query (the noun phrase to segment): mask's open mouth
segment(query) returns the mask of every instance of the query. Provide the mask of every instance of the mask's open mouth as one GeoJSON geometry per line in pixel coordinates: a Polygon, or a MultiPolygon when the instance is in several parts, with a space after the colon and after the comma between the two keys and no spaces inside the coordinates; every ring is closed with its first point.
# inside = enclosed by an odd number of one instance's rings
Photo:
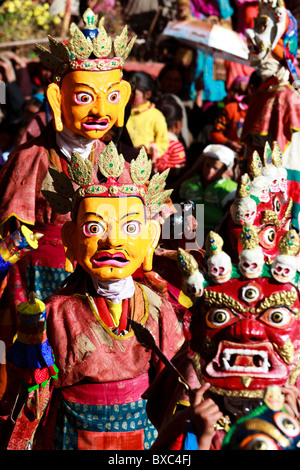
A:
{"type": "Polygon", "coordinates": [[[93,264],[98,267],[107,265],[111,266],[122,267],[128,264],[129,262],[130,261],[126,258],[124,254],[120,252],[116,253],[103,252],[99,254],[93,259],[93,264]]]}
{"type": "Polygon", "coordinates": [[[224,349],[222,356],[223,366],[226,371],[241,372],[247,372],[268,373],[269,370],[268,355],[266,351],[257,351],[250,349],[235,349],[237,350],[224,349]]]}
{"type": "Polygon", "coordinates": [[[267,342],[254,343],[248,344],[235,343],[227,341],[224,341],[219,344],[218,352],[211,362],[206,366],[206,371],[209,376],[217,378],[232,376],[244,376],[276,378],[284,377],[287,372],[286,364],[278,359],[271,344],[267,342]]]}
{"type": "Polygon", "coordinates": [[[89,119],[82,124],[85,129],[88,130],[98,130],[102,131],[107,129],[109,125],[109,123],[108,119],[97,120],[93,119],[89,119]]]}

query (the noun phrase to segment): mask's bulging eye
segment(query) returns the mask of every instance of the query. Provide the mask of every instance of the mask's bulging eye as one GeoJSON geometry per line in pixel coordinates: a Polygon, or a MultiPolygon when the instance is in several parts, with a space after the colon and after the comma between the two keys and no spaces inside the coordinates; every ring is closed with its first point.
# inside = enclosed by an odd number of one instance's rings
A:
{"type": "Polygon", "coordinates": [[[282,432],[289,437],[293,438],[300,434],[300,426],[298,421],[292,416],[284,412],[279,412],[274,415],[274,420],[276,424],[282,432]]]}
{"type": "Polygon", "coordinates": [[[241,446],[241,450],[256,450],[254,451],[263,450],[278,450],[279,448],[275,441],[270,437],[266,435],[258,433],[250,436],[249,436],[242,441],[241,446]]]}
{"type": "Polygon", "coordinates": [[[105,228],[101,223],[97,222],[88,222],[83,225],[83,234],[87,236],[100,235],[105,232],[105,228]]]}
{"type": "Polygon", "coordinates": [[[262,229],[259,234],[259,237],[261,245],[265,248],[269,248],[273,246],[275,242],[276,234],[276,232],[274,228],[272,227],[268,227],[263,229],[262,229]]]}
{"type": "Polygon", "coordinates": [[[93,102],[93,96],[88,93],[85,92],[75,93],[75,102],[80,105],[82,105],[89,104],[93,102]]]}
{"type": "Polygon", "coordinates": [[[120,98],[120,92],[118,91],[114,91],[112,92],[107,96],[107,100],[111,103],[115,103],[114,104],[118,103],[118,102],[120,98]]]}
{"type": "Polygon", "coordinates": [[[261,320],[270,325],[274,327],[283,328],[287,328],[293,321],[293,315],[287,308],[283,307],[279,307],[275,308],[266,310],[264,314],[262,315],[261,320]]]}
{"type": "Polygon", "coordinates": [[[250,286],[243,287],[241,290],[240,294],[242,299],[247,302],[252,302],[257,301],[257,300],[260,296],[261,293],[258,287],[253,285],[248,285],[250,286]]]}
{"type": "Polygon", "coordinates": [[[228,311],[224,309],[215,309],[209,313],[207,320],[213,327],[222,326],[229,322],[232,318],[232,314],[228,311]]]}
{"type": "Polygon", "coordinates": [[[128,235],[137,235],[139,234],[141,230],[141,226],[140,222],[136,221],[130,221],[132,222],[128,222],[123,225],[122,228],[123,233],[127,234],[128,235]]]}
{"type": "Polygon", "coordinates": [[[279,196],[276,196],[273,203],[274,207],[274,210],[278,215],[281,209],[281,203],[279,198],[277,197],[279,196]]]}

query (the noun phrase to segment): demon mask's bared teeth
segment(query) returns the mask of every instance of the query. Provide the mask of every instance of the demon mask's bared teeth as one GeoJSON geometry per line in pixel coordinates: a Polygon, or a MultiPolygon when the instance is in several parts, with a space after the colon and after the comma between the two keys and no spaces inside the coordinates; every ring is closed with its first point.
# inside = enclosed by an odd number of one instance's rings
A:
{"type": "Polygon", "coordinates": [[[267,373],[269,369],[268,355],[266,351],[260,351],[248,349],[232,349],[226,348],[222,353],[220,360],[220,364],[225,371],[232,372],[256,372],[267,373]]]}

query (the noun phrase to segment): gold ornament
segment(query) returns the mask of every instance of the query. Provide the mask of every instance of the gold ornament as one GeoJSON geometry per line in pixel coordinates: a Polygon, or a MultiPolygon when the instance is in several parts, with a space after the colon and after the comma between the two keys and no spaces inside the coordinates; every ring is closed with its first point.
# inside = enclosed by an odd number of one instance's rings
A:
{"type": "Polygon", "coordinates": [[[224,243],[222,237],[214,231],[210,231],[207,236],[206,238],[205,245],[206,251],[210,257],[214,255],[219,254],[222,252],[222,248],[224,243]]]}
{"type": "Polygon", "coordinates": [[[243,226],[239,236],[239,240],[243,248],[244,249],[251,250],[256,248],[259,244],[259,239],[256,227],[251,225],[247,223],[246,222],[243,226]]]}
{"type": "Polygon", "coordinates": [[[295,229],[292,229],[285,234],[280,241],[279,246],[278,244],[278,249],[281,255],[282,254],[287,255],[294,256],[298,253],[299,249],[299,236],[295,229]]]}
{"type": "Polygon", "coordinates": [[[251,184],[249,175],[246,173],[241,176],[241,178],[240,183],[237,192],[237,194],[239,198],[244,198],[250,196],[251,190],[251,184]]]}
{"type": "Polygon", "coordinates": [[[210,307],[227,307],[231,309],[233,309],[240,313],[244,313],[247,312],[247,308],[245,308],[237,301],[231,297],[227,294],[219,292],[205,290],[204,293],[204,303],[210,307]]]}
{"type": "Polygon", "coordinates": [[[70,35],[68,46],[48,35],[50,51],[39,44],[35,45],[37,52],[42,63],[54,73],[53,78],[55,82],[59,82],[66,73],[73,70],[85,70],[87,71],[95,69],[102,70],[111,70],[117,68],[122,69],[125,61],[130,53],[137,36],[133,36],[129,41],[127,25],[124,27],[122,33],[114,39],[114,43],[108,35],[104,27],[104,18],[101,18],[97,28],[97,16],[89,7],[83,15],[84,25],[82,32],[75,23],[71,24],[69,29],[70,35]],[[92,31],[93,34],[84,34],[85,31],[92,31]],[[109,57],[113,49],[115,57],[109,57]]]}
{"type": "Polygon", "coordinates": [[[42,186],[42,193],[53,209],[57,212],[62,214],[72,212],[77,203],[77,199],[89,195],[100,196],[107,192],[112,196],[116,195],[120,192],[126,195],[137,195],[142,197],[145,202],[148,217],[162,210],[166,201],[172,192],[172,190],[164,190],[169,169],[165,171],[161,174],[157,173],[151,178],[147,187],[141,185],[147,182],[150,176],[152,167],[151,160],[148,159],[145,149],[141,148],[137,159],[132,161],[130,165],[130,176],[133,183],[121,184],[117,183],[117,178],[124,172],[125,162],[123,155],[119,154],[114,144],[110,142],[101,153],[98,160],[98,167],[103,176],[107,178],[106,183],[91,184],[93,177],[93,168],[91,163],[87,160],[83,160],[81,156],[75,152],[72,153],[71,161],[68,165],[69,178],[63,173],[54,168],[50,167],[42,186]],[[72,182],[79,186],[75,191],[72,182]]]}
{"type": "Polygon", "coordinates": [[[289,199],[288,205],[287,207],[283,218],[281,224],[285,223],[285,222],[289,216],[291,212],[293,205],[293,201],[291,197],[289,199]]]}
{"type": "Polygon", "coordinates": [[[274,211],[269,209],[264,211],[263,216],[261,222],[261,224],[273,224],[277,227],[281,226],[280,225],[280,221],[279,221],[277,213],[274,211]]]}
{"type": "Polygon", "coordinates": [[[276,307],[283,306],[292,307],[297,299],[297,294],[296,290],[293,290],[289,291],[283,291],[274,293],[262,300],[256,310],[258,314],[263,311],[272,307],[276,307]]]}
{"type": "Polygon", "coordinates": [[[247,430],[265,434],[269,436],[279,443],[282,447],[288,447],[290,446],[290,442],[274,425],[269,422],[262,420],[258,418],[253,418],[246,421],[245,420],[244,426],[247,430]]]}
{"type": "Polygon", "coordinates": [[[116,147],[110,142],[104,149],[101,153],[98,160],[98,164],[100,172],[107,178],[112,177],[116,179],[122,174],[124,168],[124,164],[125,160],[122,154],[118,154],[116,147]]]}
{"type": "Polygon", "coordinates": [[[277,167],[281,167],[282,165],[282,155],[278,144],[275,140],[273,143],[272,156],[272,160],[273,164],[277,167]]]}
{"type": "Polygon", "coordinates": [[[143,152],[139,152],[139,154],[136,160],[132,160],[130,164],[130,173],[133,181],[137,184],[142,185],[146,183],[148,181],[151,174],[152,168],[152,164],[151,160],[148,160],[146,152],[141,151],[143,152]]]}
{"type": "Polygon", "coordinates": [[[286,364],[293,364],[294,359],[295,355],[295,349],[293,344],[290,338],[285,342],[285,344],[281,346],[276,345],[278,344],[273,343],[275,349],[286,364]]]}
{"type": "Polygon", "coordinates": [[[93,174],[93,167],[91,162],[87,159],[83,160],[77,152],[73,152],[72,157],[71,164],[67,165],[68,170],[71,180],[80,186],[87,185],[92,180],[93,174]]]}
{"type": "Polygon", "coordinates": [[[262,175],[262,171],[263,167],[262,166],[262,162],[260,157],[257,151],[254,151],[254,152],[251,159],[250,168],[250,175],[252,179],[262,175]]]}
{"type": "Polygon", "coordinates": [[[177,263],[179,268],[185,277],[188,277],[197,272],[199,267],[197,262],[193,255],[192,255],[186,251],[179,247],[177,251],[177,263]]]}

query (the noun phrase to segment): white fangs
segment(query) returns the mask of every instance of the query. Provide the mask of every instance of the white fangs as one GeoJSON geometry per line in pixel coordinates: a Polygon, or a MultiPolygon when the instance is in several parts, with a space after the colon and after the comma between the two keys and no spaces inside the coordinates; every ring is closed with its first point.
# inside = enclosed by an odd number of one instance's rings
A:
{"type": "Polygon", "coordinates": [[[223,363],[224,370],[228,372],[242,372],[247,373],[251,372],[262,373],[266,374],[269,370],[268,353],[265,351],[260,351],[248,349],[225,349],[222,354],[221,359],[223,363]],[[230,361],[233,356],[245,356],[252,357],[254,363],[254,357],[258,358],[259,364],[258,366],[250,366],[244,365],[246,366],[237,365],[239,366],[230,365],[230,361]]]}

